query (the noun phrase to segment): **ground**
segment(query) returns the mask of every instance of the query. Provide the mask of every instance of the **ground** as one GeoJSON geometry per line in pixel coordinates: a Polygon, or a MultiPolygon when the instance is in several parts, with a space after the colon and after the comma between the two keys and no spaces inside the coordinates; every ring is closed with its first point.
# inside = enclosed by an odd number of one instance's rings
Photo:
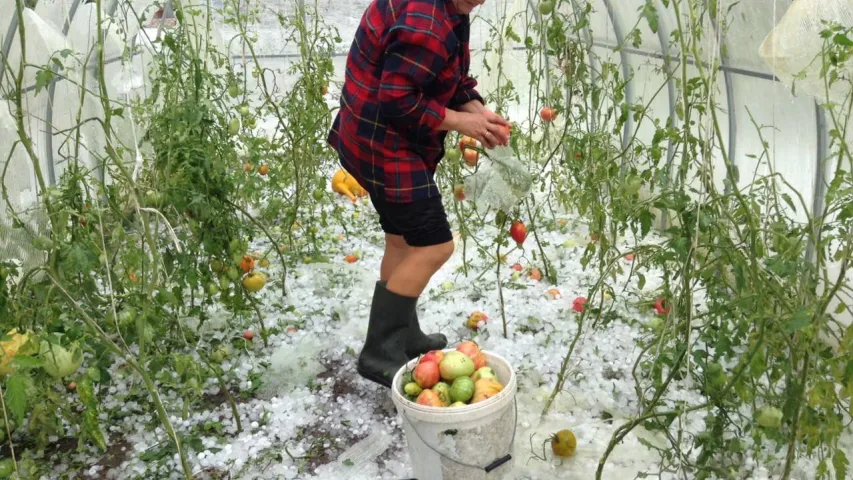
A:
{"type": "MultiPolygon", "coordinates": [[[[362,213],[347,226],[354,235],[346,236],[340,227],[328,227],[328,263],[300,263],[288,278],[286,298],[279,287],[281,269],[273,263],[269,270],[273,282],[261,295],[267,327],[280,330],[265,347],[257,337],[224,363],[237,401],[244,432],[236,434],[236,424],[215,383],[208,384],[209,408],[190,412],[187,419],[171,418],[182,433],[191,434],[190,455],[198,478],[411,479],[406,440],[388,390],[360,378],[355,371],[356,356],[364,339],[370,302],[381,258],[380,236],[374,212],[366,201],[353,207],[342,197],[339,204],[362,213]],[[346,253],[361,252],[358,263],[345,263],[346,253]],[[239,397],[237,391],[254,393],[239,397]]],[[[571,360],[569,380],[548,416],[539,418],[546,398],[550,395],[559,367],[578,326],[572,300],[586,294],[595,277],[581,268],[580,257],[589,236],[585,227],[566,214],[561,222],[539,230],[560,277],[558,286],[513,275],[512,263],[533,266],[532,251],[521,249],[510,254],[502,273],[509,337],[504,339],[494,269],[477,278],[484,260],[474,259],[474,274],[461,275],[462,247],[460,242],[452,259],[431,281],[419,304],[423,330],[445,332],[453,345],[470,338],[508,360],[518,374],[518,429],[514,438],[515,479],[590,479],[616,427],[637,410],[632,368],[638,352],[637,341],[654,312],[635,306],[641,294],[627,267],[615,283],[612,321],[582,338],[571,360]],[[543,441],[561,428],[572,428],[578,439],[577,455],[567,460],[555,460],[548,449],[543,461],[543,441]],[[469,313],[483,310],[490,318],[478,333],[463,326],[469,313]],[[559,299],[548,293],[550,288],[559,289],[559,299]]],[[[77,460],[91,465],[87,478],[181,478],[164,433],[140,404],[127,400],[120,381],[104,400],[104,408],[117,422],[110,428],[110,440],[116,447],[98,460],[86,454],[77,454],[77,460]]],[[[656,456],[639,442],[665,445],[663,437],[638,429],[614,450],[603,478],[633,478],[641,472],[655,472],[656,456]]],[[[683,381],[673,387],[669,400],[700,401],[696,390],[683,381]]],[[[687,430],[701,429],[702,415],[685,417],[687,430]]],[[[812,462],[804,461],[794,478],[806,479],[812,462]]],[[[769,478],[764,466],[757,466],[753,478],[769,478]]],[[[650,276],[644,288],[652,292],[658,285],[650,276]]]]}

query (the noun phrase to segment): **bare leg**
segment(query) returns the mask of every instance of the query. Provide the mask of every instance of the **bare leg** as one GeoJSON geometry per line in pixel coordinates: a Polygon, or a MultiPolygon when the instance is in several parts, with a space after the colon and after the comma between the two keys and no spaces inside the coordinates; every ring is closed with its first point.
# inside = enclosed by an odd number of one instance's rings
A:
{"type": "Polygon", "coordinates": [[[387,282],[390,278],[392,273],[404,259],[408,252],[409,247],[402,236],[398,235],[385,234],[386,245],[384,255],[381,262],[380,277],[382,281],[387,282]]]}
{"type": "MultiPolygon", "coordinates": [[[[432,277],[450,258],[454,250],[454,243],[450,241],[443,244],[427,247],[408,247],[408,252],[391,273],[388,282],[387,289],[395,294],[414,298],[419,297],[432,277]]],[[[383,268],[385,262],[383,258],[383,268]]]]}

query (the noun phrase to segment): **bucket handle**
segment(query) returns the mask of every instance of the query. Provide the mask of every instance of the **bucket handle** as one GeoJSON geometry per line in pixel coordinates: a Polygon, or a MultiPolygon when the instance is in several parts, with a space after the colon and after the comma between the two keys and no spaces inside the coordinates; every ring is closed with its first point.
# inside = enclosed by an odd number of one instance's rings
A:
{"type": "MultiPolygon", "coordinates": [[[[483,470],[487,473],[489,473],[512,459],[512,455],[508,453],[502,457],[496,459],[492,462],[485,466],[476,465],[465,463],[450,457],[444,454],[427,442],[425,440],[414,426],[414,423],[410,421],[405,412],[400,412],[413,427],[412,429],[417,436],[421,441],[426,446],[441,457],[463,466],[479,470],[483,470]]],[[[514,409],[513,414],[514,418],[513,427],[513,432],[509,446],[510,450],[514,444],[514,440],[516,435],[518,418],[517,417],[517,398],[513,398],[513,405],[514,409]]]]}

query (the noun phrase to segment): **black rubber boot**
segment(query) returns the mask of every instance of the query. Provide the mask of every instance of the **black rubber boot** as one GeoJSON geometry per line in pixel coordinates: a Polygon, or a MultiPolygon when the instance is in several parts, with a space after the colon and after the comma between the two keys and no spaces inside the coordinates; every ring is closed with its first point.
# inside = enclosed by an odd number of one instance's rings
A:
{"type": "MultiPolygon", "coordinates": [[[[440,350],[446,347],[448,342],[446,336],[440,333],[432,334],[425,334],[421,329],[419,323],[416,306],[413,312],[410,327],[410,331],[406,341],[405,352],[409,360],[433,350],[440,350]]],[[[378,282],[384,287],[388,285],[386,281],[378,282]]]]}
{"type": "Polygon", "coordinates": [[[415,358],[432,350],[440,350],[445,348],[448,342],[446,336],[439,333],[429,334],[425,334],[420,328],[416,307],[411,319],[410,332],[407,340],[405,352],[409,359],[415,358]]]}
{"type": "Polygon", "coordinates": [[[401,367],[411,359],[406,354],[407,337],[411,334],[411,319],[414,313],[418,298],[401,296],[387,290],[383,282],[377,282],[371,308],[366,339],[357,363],[357,372],[364,378],[386,387],[390,388],[394,376],[401,367]]]}

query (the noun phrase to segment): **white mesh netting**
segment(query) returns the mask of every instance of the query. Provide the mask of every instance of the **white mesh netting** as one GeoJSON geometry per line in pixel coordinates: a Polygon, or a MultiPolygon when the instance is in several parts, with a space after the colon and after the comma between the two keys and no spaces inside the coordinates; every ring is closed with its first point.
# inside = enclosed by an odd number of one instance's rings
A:
{"type": "MultiPolygon", "coordinates": [[[[853,0],[795,0],[781,20],[765,39],[759,50],[759,55],[769,65],[780,80],[788,86],[794,85],[797,91],[822,99],[836,101],[849,93],[849,85],[838,82],[827,91],[821,71],[823,67],[821,60],[824,40],[820,33],[833,23],[846,27],[853,24],[853,0]]],[[[840,67],[843,72],[853,73],[853,67],[849,63],[840,67]]]]}

